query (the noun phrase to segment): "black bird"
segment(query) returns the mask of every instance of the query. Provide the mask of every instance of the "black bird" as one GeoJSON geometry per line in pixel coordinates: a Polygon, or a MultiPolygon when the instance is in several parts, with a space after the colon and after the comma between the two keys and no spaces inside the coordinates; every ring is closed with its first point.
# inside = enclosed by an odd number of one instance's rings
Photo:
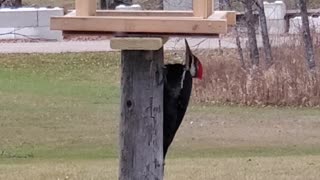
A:
{"type": "Polygon", "coordinates": [[[164,97],[164,115],[163,138],[163,153],[164,160],[167,153],[169,147],[172,142],[177,131],[182,121],[188,106],[191,93],[192,89],[192,78],[197,78],[202,79],[202,75],[203,71],[202,66],[198,58],[194,55],[193,55],[189,46],[187,40],[185,40],[186,49],[185,58],[185,64],[169,64],[165,66],[165,70],[164,97]]]}

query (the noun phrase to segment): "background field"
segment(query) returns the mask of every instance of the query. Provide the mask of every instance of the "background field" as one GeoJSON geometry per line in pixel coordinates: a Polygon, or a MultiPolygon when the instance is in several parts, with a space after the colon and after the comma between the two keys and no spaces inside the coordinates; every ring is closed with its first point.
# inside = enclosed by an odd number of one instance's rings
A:
{"type": "MultiPolygon", "coordinates": [[[[117,150],[117,145],[119,110],[119,53],[82,53],[74,54],[69,54],[42,54],[0,55],[0,179],[12,180],[21,179],[116,179],[118,171],[117,150]]],[[[302,179],[318,179],[320,175],[320,111],[316,108],[284,108],[268,107],[264,108],[197,104],[193,103],[190,107],[185,120],[170,151],[166,166],[166,180],[197,179],[302,179]]]]}

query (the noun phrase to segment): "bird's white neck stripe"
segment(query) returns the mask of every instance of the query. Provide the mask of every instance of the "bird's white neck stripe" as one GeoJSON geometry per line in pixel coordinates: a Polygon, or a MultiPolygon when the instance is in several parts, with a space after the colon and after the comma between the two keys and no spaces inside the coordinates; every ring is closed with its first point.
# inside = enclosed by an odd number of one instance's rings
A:
{"type": "Polygon", "coordinates": [[[180,85],[181,83],[181,89],[183,89],[184,82],[185,76],[187,70],[185,69],[184,69],[181,80],[180,85]]]}

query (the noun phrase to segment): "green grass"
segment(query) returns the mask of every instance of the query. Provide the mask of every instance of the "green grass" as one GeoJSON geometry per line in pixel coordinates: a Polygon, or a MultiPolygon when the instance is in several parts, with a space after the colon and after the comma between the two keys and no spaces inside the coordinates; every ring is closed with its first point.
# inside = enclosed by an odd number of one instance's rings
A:
{"type": "Polygon", "coordinates": [[[64,158],[81,157],[85,156],[98,158],[108,157],[109,152],[115,158],[116,147],[115,143],[119,101],[119,89],[118,54],[96,54],[86,53],[84,54],[69,54],[47,55],[36,54],[30,55],[1,55],[0,66],[0,106],[1,110],[0,119],[0,132],[2,139],[0,142],[0,158],[64,158]]]}
{"type": "MultiPolygon", "coordinates": [[[[120,90],[119,53],[66,53],[64,54],[0,54],[0,179],[62,179],[68,176],[72,179],[117,179],[118,133],[120,90]]],[[[239,176],[242,179],[267,179],[271,177],[285,179],[307,177],[311,178],[318,177],[320,157],[320,111],[316,108],[280,108],[272,107],[262,108],[252,107],[192,104],[171,148],[166,165],[167,179],[231,179],[239,176]],[[292,169],[297,170],[303,168],[310,174],[293,172],[292,169]],[[281,170],[280,175],[273,172],[276,168],[281,170]],[[228,174],[228,167],[232,168],[234,173],[228,174]]]]}

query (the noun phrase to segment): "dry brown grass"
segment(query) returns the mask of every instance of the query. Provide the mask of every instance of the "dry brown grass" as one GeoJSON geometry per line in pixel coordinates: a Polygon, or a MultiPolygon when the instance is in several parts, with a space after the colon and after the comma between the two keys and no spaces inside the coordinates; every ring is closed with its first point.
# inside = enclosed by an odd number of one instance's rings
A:
{"type": "MultiPolygon", "coordinates": [[[[307,67],[304,57],[303,47],[294,45],[290,46],[289,45],[273,49],[274,57],[274,63],[270,68],[266,68],[261,62],[261,67],[255,68],[248,67],[244,70],[240,65],[236,50],[224,50],[223,54],[214,53],[208,57],[201,57],[205,67],[205,72],[204,79],[196,82],[193,99],[198,102],[215,103],[225,103],[251,105],[277,105],[282,106],[287,105],[292,106],[316,106],[320,105],[320,72],[318,67],[315,71],[310,72],[307,67]]],[[[320,51],[316,47],[316,57],[320,57],[320,51]]],[[[263,63],[263,58],[260,59],[263,63]]]]}

